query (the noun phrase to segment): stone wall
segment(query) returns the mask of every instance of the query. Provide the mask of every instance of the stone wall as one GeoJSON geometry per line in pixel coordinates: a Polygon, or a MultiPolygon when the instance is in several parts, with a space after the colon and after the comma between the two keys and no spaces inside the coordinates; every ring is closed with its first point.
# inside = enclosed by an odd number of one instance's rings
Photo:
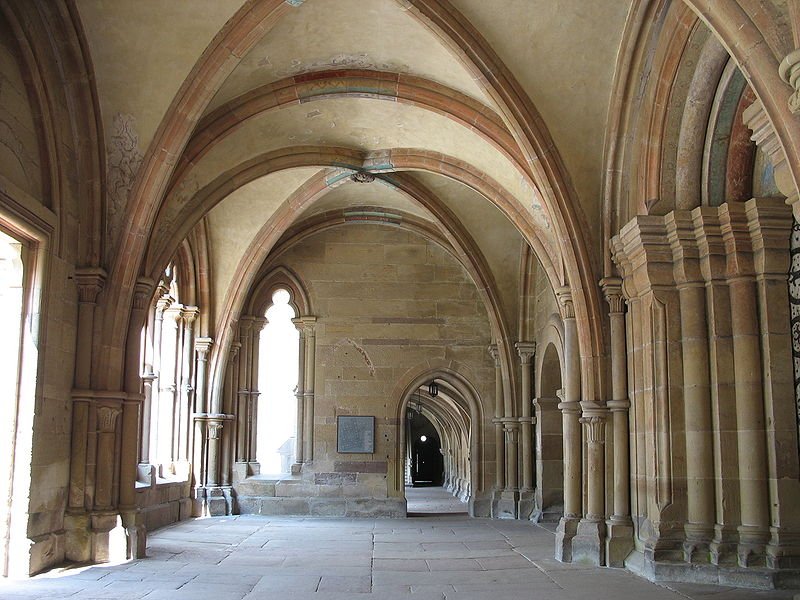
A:
{"type": "MultiPolygon", "coordinates": [[[[402,398],[397,385],[431,368],[448,367],[460,373],[476,388],[484,405],[483,415],[491,415],[493,403],[494,365],[487,351],[491,336],[486,311],[473,282],[457,261],[438,245],[396,227],[363,224],[333,228],[308,238],[274,259],[272,266],[283,265],[298,275],[307,289],[316,321],[316,366],[313,462],[305,464],[301,478],[269,483],[255,490],[255,480],[237,484],[240,511],[353,515],[400,515],[406,512],[402,489],[395,489],[402,463],[398,464],[396,449],[399,445],[398,408],[402,398]],[[375,415],[375,454],[337,454],[336,421],[339,415],[375,415]]],[[[493,451],[481,439],[485,470],[492,471],[493,451]]],[[[490,421],[473,425],[473,435],[482,436],[490,421]]]]}

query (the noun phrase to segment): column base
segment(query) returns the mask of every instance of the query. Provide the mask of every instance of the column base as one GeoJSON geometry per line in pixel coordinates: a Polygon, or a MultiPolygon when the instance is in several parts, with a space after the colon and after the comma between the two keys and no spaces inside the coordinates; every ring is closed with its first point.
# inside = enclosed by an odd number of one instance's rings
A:
{"type": "Polygon", "coordinates": [[[578,517],[562,517],[560,520],[556,530],[555,543],[555,559],[559,561],[568,563],[573,561],[572,544],[573,540],[576,534],[579,521],[578,517]]]}
{"type": "Polygon", "coordinates": [[[713,528],[696,524],[687,523],[685,527],[685,532],[686,538],[683,544],[683,557],[685,562],[692,564],[704,564],[711,563],[711,541],[713,537],[713,528]]]}
{"type": "Polygon", "coordinates": [[[70,561],[96,563],[120,563],[128,560],[128,538],[126,530],[122,525],[122,521],[118,512],[98,512],[74,513],[65,515],[64,527],[66,535],[65,558],[70,561]]]}
{"type": "Polygon", "coordinates": [[[572,562],[576,563],[590,564],[596,566],[605,566],[605,522],[600,519],[595,519],[583,518],[578,524],[576,533],[572,540],[572,562]]]}
{"type": "Polygon", "coordinates": [[[225,516],[233,514],[233,505],[232,488],[229,486],[214,486],[212,487],[198,487],[194,488],[192,501],[193,505],[193,516],[225,516]]]}
{"type": "Polygon", "coordinates": [[[720,566],[734,566],[738,564],[737,555],[737,548],[738,534],[733,528],[721,525],[715,525],[714,530],[714,536],[709,546],[710,558],[711,565],[720,566]]]}
{"type": "Polygon", "coordinates": [[[773,527],[771,530],[771,539],[766,548],[767,560],[767,567],[773,569],[800,569],[800,533],[789,532],[773,527]]]}
{"type": "Polygon", "coordinates": [[[612,518],[606,522],[606,541],[605,546],[606,566],[617,568],[624,568],[625,564],[625,560],[632,551],[634,547],[634,543],[633,539],[634,535],[633,525],[630,519],[612,518]]]}
{"type": "Polygon", "coordinates": [[[486,518],[492,516],[493,502],[492,495],[489,494],[485,495],[479,495],[473,494],[469,499],[467,504],[468,506],[468,512],[471,517],[481,517],[486,518]]]}
{"type": "Polygon", "coordinates": [[[530,489],[531,490],[520,490],[517,506],[517,518],[524,520],[528,520],[532,518],[536,511],[536,503],[534,490],[530,489]]]}
{"type": "Polygon", "coordinates": [[[141,519],[140,512],[136,509],[121,511],[122,524],[125,530],[126,538],[126,558],[131,559],[146,558],[147,534],[147,530],[141,519]]]}
{"type": "Polygon", "coordinates": [[[499,519],[517,519],[517,503],[519,499],[519,492],[516,490],[495,490],[492,502],[492,518],[499,519]]]}
{"type": "Polygon", "coordinates": [[[769,533],[760,528],[743,525],[737,528],[739,533],[739,543],[737,547],[737,562],[740,567],[766,567],[766,544],[769,538],[769,533]]]}

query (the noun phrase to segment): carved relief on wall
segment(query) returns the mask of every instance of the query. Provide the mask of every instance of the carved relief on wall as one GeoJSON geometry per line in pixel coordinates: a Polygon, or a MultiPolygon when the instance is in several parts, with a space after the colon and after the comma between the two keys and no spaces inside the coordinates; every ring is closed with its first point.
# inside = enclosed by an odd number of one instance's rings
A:
{"type": "Polygon", "coordinates": [[[790,267],[788,281],[790,308],[790,321],[792,341],[793,368],[797,419],[800,427],[800,223],[794,219],[790,244],[790,267]]]}
{"type": "Polygon", "coordinates": [[[118,113],[114,117],[108,145],[107,174],[108,200],[107,225],[107,236],[111,246],[115,245],[121,222],[133,184],[143,159],[143,155],[139,147],[139,138],[135,126],[135,118],[129,114],[118,113]]]}

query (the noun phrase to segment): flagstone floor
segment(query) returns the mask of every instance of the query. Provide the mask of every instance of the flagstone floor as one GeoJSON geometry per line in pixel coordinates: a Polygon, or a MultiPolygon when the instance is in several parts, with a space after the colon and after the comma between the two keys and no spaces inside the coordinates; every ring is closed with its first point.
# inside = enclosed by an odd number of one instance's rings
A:
{"type": "MultiPolygon", "coordinates": [[[[468,518],[461,513],[401,519],[326,519],[241,516],[199,519],[177,524],[150,534],[148,558],[118,565],[55,570],[28,580],[0,582],[0,599],[11,599],[230,600],[340,600],[358,598],[429,600],[525,599],[530,600],[623,600],[627,599],[666,600],[791,600],[795,595],[790,591],[758,591],[685,584],[653,584],[624,570],[563,564],[553,560],[553,532],[529,523],[468,518]]],[[[442,497],[419,500],[438,507],[442,497]]]]}

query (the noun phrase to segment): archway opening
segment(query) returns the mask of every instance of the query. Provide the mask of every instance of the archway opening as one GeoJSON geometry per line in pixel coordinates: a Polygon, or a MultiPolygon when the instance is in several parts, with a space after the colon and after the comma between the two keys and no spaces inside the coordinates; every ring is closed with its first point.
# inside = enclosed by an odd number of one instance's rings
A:
{"type": "Polygon", "coordinates": [[[442,453],[441,442],[434,426],[424,414],[409,410],[410,467],[411,485],[415,487],[441,487],[444,479],[444,467],[442,453]]]}
{"type": "Polygon", "coordinates": [[[536,479],[537,511],[535,517],[540,522],[558,522],[563,513],[563,444],[562,417],[558,406],[562,389],[562,371],[560,357],[554,344],[549,342],[544,351],[540,369],[539,396],[535,399],[536,421],[536,479]]]}
{"type": "Polygon", "coordinates": [[[261,473],[273,475],[290,473],[296,454],[297,420],[297,401],[295,394],[298,377],[299,332],[292,321],[297,315],[290,303],[290,293],[284,289],[278,289],[272,295],[272,304],[266,312],[267,323],[261,333],[258,384],[260,394],[258,402],[256,442],[256,457],[261,467],[261,473]]]}
{"type": "Polygon", "coordinates": [[[405,493],[407,504],[407,515],[414,516],[467,513],[473,490],[471,455],[471,416],[468,404],[452,383],[440,378],[434,378],[420,385],[411,395],[405,410],[403,431],[405,454],[405,493]]]}

